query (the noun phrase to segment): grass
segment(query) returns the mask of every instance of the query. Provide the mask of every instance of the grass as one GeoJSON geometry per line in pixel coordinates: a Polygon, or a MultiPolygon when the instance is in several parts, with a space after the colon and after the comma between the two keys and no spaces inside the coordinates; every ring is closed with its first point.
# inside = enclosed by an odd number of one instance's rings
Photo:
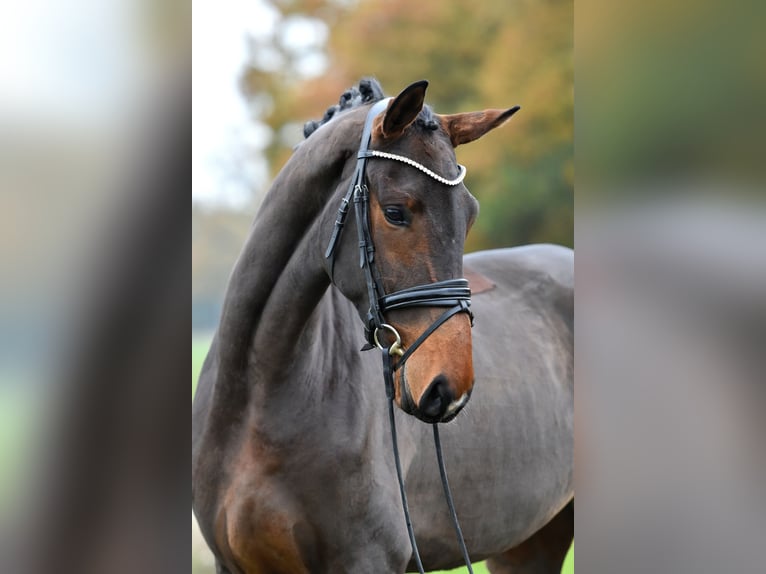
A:
{"type": "Polygon", "coordinates": [[[0,370],[0,519],[18,500],[17,492],[25,483],[31,457],[41,426],[40,422],[43,400],[40,391],[33,386],[22,383],[26,378],[23,374],[7,373],[0,370]]]}
{"type": "Polygon", "coordinates": [[[201,369],[211,341],[211,336],[207,335],[192,335],[192,399],[195,393],[198,379],[201,369]]]}
{"type": "MultiPolygon", "coordinates": [[[[562,568],[561,574],[574,574],[574,548],[572,544],[569,551],[562,568]]],[[[479,562],[481,563],[472,564],[474,574],[488,574],[489,572],[484,562],[479,562]]],[[[463,574],[468,572],[466,567],[459,568],[447,571],[432,572],[431,574],[463,574]]]]}
{"type": "MultiPolygon", "coordinates": [[[[196,385],[200,370],[209,346],[210,336],[193,336],[192,339],[192,397],[196,389],[196,385]]],[[[565,560],[562,570],[562,574],[574,574],[574,545],[572,545],[565,560]]],[[[474,574],[489,574],[484,562],[481,562],[473,565],[474,574]]],[[[434,572],[431,574],[467,574],[467,568],[463,567],[454,570],[434,572]]]]}

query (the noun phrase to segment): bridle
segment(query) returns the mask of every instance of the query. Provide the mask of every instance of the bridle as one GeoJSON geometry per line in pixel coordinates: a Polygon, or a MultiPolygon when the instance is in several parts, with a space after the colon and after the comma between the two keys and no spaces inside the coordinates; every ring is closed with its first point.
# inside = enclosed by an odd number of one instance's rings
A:
{"type": "MultiPolygon", "coordinates": [[[[440,281],[408,288],[386,295],[374,258],[375,250],[370,230],[369,197],[366,174],[367,161],[372,157],[406,163],[446,186],[454,186],[462,182],[466,172],[465,166],[460,166],[460,173],[457,178],[450,180],[442,177],[410,158],[369,149],[373,120],[389,104],[390,98],[375,103],[368,111],[357,156],[356,168],[348,191],[342,199],[331,237],[325,254],[332,277],[336,248],[353,200],[360,251],[360,267],[364,272],[370,305],[365,322],[366,345],[363,350],[378,348],[382,353],[384,379],[388,403],[394,456],[402,503],[413,553],[420,573],[424,573],[412,527],[402,475],[394,415],[394,374],[433,332],[457,313],[468,313],[473,327],[473,315],[470,310],[471,294],[467,279],[462,278],[440,281]],[[435,307],[447,309],[405,350],[402,345],[401,338],[396,329],[385,320],[385,312],[411,307],[435,307]],[[388,347],[379,338],[380,332],[387,332],[395,339],[388,347]]],[[[453,523],[468,571],[472,573],[471,564],[455,511],[444,465],[437,422],[432,427],[442,483],[453,523]]]]}
{"type": "Polygon", "coordinates": [[[368,112],[357,157],[357,165],[349,190],[343,198],[325,256],[328,260],[331,276],[334,268],[335,251],[348,214],[350,203],[354,203],[357,224],[360,259],[359,265],[365,274],[368,297],[370,304],[366,319],[365,332],[368,345],[365,349],[377,348],[388,351],[389,356],[398,356],[399,360],[393,367],[394,371],[400,369],[419,346],[440,326],[455,314],[464,312],[469,315],[473,325],[473,315],[470,310],[471,293],[467,280],[463,278],[440,281],[408,288],[387,295],[374,262],[375,250],[370,230],[369,209],[369,192],[366,182],[366,166],[368,158],[375,157],[403,162],[413,166],[445,185],[453,186],[462,182],[466,172],[465,166],[460,166],[460,175],[452,180],[445,179],[410,158],[368,149],[369,145],[373,120],[388,104],[389,98],[377,102],[368,112]],[[409,307],[442,307],[447,309],[405,352],[401,344],[401,338],[395,328],[385,321],[384,314],[389,311],[409,307]],[[378,334],[382,331],[387,331],[394,337],[394,341],[388,348],[380,342],[378,334]]]}

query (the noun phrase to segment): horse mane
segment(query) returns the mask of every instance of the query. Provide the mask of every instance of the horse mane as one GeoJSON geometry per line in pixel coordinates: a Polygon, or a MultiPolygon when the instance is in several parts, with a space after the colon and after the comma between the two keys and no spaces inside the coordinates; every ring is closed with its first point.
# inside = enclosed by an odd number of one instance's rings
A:
{"type": "MultiPolygon", "coordinates": [[[[328,107],[323,117],[319,120],[309,120],[304,125],[304,138],[308,138],[316,129],[332,120],[337,113],[382,100],[385,96],[382,87],[376,78],[363,78],[355,85],[343,92],[339,99],[339,103],[328,107]]],[[[424,129],[432,131],[437,129],[439,125],[430,106],[425,105],[415,122],[424,129]]]]}

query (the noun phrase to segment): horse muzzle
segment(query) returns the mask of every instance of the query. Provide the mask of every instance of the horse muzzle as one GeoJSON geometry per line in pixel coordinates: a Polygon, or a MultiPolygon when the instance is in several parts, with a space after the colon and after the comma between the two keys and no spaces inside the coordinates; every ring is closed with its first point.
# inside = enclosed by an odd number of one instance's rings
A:
{"type": "Polygon", "coordinates": [[[399,404],[401,409],[408,414],[412,415],[426,423],[448,422],[454,419],[468,402],[472,389],[464,393],[459,397],[455,397],[445,376],[437,375],[420,398],[419,404],[414,401],[406,375],[406,367],[403,367],[400,378],[400,399],[399,404]]]}

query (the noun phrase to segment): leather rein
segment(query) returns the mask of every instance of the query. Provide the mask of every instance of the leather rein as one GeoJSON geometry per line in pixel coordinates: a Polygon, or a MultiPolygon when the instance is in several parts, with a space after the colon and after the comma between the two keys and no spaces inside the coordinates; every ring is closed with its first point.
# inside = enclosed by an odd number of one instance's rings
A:
{"type": "MultiPolygon", "coordinates": [[[[366,350],[377,347],[381,352],[395,463],[404,513],[413,553],[420,574],[424,573],[412,526],[402,474],[394,414],[394,373],[401,368],[415,351],[439,326],[458,313],[468,313],[473,326],[473,315],[470,309],[471,295],[468,281],[463,278],[446,280],[417,286],[386,294],[374,260],[375,250],[370,230],[369,207],[369,190],[367,186],[366,167],[369,158],[377,158],[402,162],[412,166],[444,185],[453,186],[462,182],[467,170],[461,165],[459,177],[451,180],[442,177],[409,158],[369,149],[373,120],[380,113],[385,110],[391,98],[376,102],[370,109],[366,118],[357,159],[356,169],[349,189],[342,200],[325,256],[332,276],[336,250],[352,201],[354,205],[358,234],[360,257],[359,264],[364,273],[370,305],[365,322],[366,350]],[[438,307],[447,309],[405,350],[400,335],[394,327],[386,322],[384,316],[387,311],[410,307],[438,307]],[[386,332],[395,339],[388,345],[378,337],[381,332],[386,332]]],[[[432,423],[434,442],[445,496],[463,557],[469,572],[474,574],[455,511],[444,465],[437,423],[432,423]]]]}

